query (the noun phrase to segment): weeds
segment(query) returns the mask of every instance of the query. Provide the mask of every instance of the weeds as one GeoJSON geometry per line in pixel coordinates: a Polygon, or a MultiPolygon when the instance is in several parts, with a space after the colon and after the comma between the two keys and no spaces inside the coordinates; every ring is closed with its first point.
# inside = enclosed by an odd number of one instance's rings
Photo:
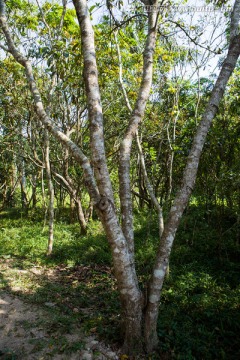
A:
{"type": "MultiPolygon", "coordinates": [[[[97,333],[100,338],[112,343],[118,343],[120,336],[120,324],[119,303],[116,285],[111,269],[111,258],[107,242],[103,234],[101,226],[97,221],[90,223],[88,235],[79,237],[78,225],[70,225],[62,220],[55,225],[54,255],[48,259],[45,255],[47,231],[42,229],[42,225],[38,214],[32,215],[27,219],[6,213],[2,218],[0,233],[0,255],[2,259],[0,264],[2,271],[0,287],[13,291],[14,290],[29,301],[43,305],[49,313],[49,318],[45,325],[51,334],[53,330],[61,335],[62,342],[59,346],[65,351],[83,347],[82,343],[77,342],[69,346],[64,339],[64,334],[71,333],[72,329],[79,326],[88,334],[97,333]],[[45,304],[51,304],[51,309],[45,304]]],[[[160,342],[159,354],[155,354],[152,358],[177,359],[187,360],[210,359],[227,360],[240,358],[238,335],[240,331],[238,262],[239,250],[235,243],[234,219],[227,217],[222,219],[221,233],[218,227],[219,221],[213,221],[216,214],[206,215],[202,207],[192,206],[184,217],[175,242],[170,262],[170,274],[164,285],[160,309],[158,331],[160,342]]],[[[158,240],[157,229],[153,226],[149,227],[149,215],[138,215],[135,225],[137,271],[142,284],[149,278],[158,240]]],[[[151,217],[152,224],[157,223],[151,217]]]]}

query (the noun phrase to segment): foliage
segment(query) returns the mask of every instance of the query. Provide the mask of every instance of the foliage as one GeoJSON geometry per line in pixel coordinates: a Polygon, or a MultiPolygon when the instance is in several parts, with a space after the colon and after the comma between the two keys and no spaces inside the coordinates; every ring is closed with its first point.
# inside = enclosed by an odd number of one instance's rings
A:
{"type": "MultiPolygon", "coordinates": [[[[184,216],[171,257],[170,272],[163,291],[160,309],[158,332],[161,341],[159,351],[151,358],[156,359],[162,356],[167,359],[238,359],[239,349],[237,337],[240,322],[238,304],[239,297],[238,266],[239,249],[235,244],[238,230],[234,225],[237,217],[229,211],[224,214],[216,209],[210,213],[201,205],[191,205],[184,216]],[[219,243],[219,220],[222,224],[223,236],[219,243]]],[[[100,338],[115,343],[119,340],[120,320],[118,310],[119,306],[115,280],[111,272],[111,261],[108,247],[99,222],[90,222],[88,235],[80,238],[76,226],[67,223],[64,218],[56,224],[55,254],[50,259],[44,256],[46,239],[42,230],[42,222],[41,213],[29,213],[28,218],[19,216],[19,212],[10,211],[1,214],[0,250],[2,263],[8,261],[8,269],[3,271],[2,287],[12,292],[17,285],[19,294],[29,301],[41,304],[54,303],[54,318],[50,317],[48,327],[58,327],[62,333],[70,331],[73,325],[79,320],[87,333],[95,332],[100,338]],[[30,271],[37,268],[43,272],[37,279],[30,271]],[[21,270],[29,270],[28,274],[20,274],[21,270]]],[[[138,272],[143,282],[148,276],[154,256],[157,239],[154,215],[142,212],[136,215],[136,256],[138,272]]]]}
{"type": "MultiPolygon", "coordinates": [[[[79,226],[74,223],[77,215],[73,204],[77,197],[81,202],[85,218],[91,205],[85,186],[82,169],[73,161],[71,154],[50,136],[50,162],[54,186],[56,223],[54,230],[55,243],[53,256],[45,258],[47,230],[46,222],[47,204],[47,180],[44,162],[46,151],[44,129],[37,118],[21,66],[15,63],[10,55],[1,53],[0,74],[0,198],[1,205],[0,256],[11,264],[15,282],[27,289],[27,297],[36,302],[56,302],[56,308],[66,317],[58,319],[60,326],[69,330],[74,309],[83,308],[76,316],[86,330],[96,329],[99,335],[117,342],[120,326],[116,285],[111,271],[112,261],[102,227],[93,214],[88,225],[88,234],[80,237],[79,226]],[[38,283],[17,275],[14,269],[30,269],[35,266],[56,271],[58,281],[50,281],[44,277],[38,283]],[[60,177],[65,177],[75,191],[74,196],[60,177]],[[71,208],[71,220],[69,214],[69,204],[71,208]]],[[[161,340],[160,353],[168,358],[178,359],[219,358],[234,358],[238,350],[234,335],[238,331],[236,307],[238,293],[236,260],[239,249],[239,211],[240,207],[239,180],[239,65],[235,71],[208,136],[202,157],[192,203],[183,219],[171,259],[170,273],[162,295],[161,315],[158,331],[161,340]]],[[[187,22],[159,14],[161,19],[154,58],[153,87],[139,131],[148,175],[158,202],[163,208],[165,218],[181,183],[182,175],[196,130],[210,95],[216,74],[200,77],[198,62],[201,54],[196,42],[200,41],[205,22],[199,20],[197,25],[188,27],[187,22]],[[188,30],[196,47],[189,49],[177,43],[177,32],[181,29],[186,35],[188,30]],[[198,77],[181,75],[190,67],[198,73],[198,77]]],[[[75,11],[57,2],[44,1],[41,8],[25,0],[7,0],[7,9],[14,42],[32,61],[37,84],[49,116],[55,125],[81,148],[86,155],[91,159],[90,136],[83,75],[83,57],[75,11]]],[[[140,1],[132,18],[123,13],[122,23],[115,19],[111,10],[109,16],[104,15],[99,23],[94,25],[96,47],[104,120],[106,154],[117,208],[119,213],[119,188],[118,171],[120,142],[129,122],[129,113],[119,79],[119,71],[122,66],[122,82],[131,106],[134,106],[142,79],[144,45],[146,37],[146,23],[142,5],[140,1]]],[[[131,163],[131,188],[134,195],[136,264],[141,286],[147,294],[146,283],[150,276],[158,244],[157,220],[153,210],[140,164],[136,146],[134,142],[131,163]]],[[[123,1],[110,1],[107,5],[110,11],[116,4],[123,11],[123,1]]],[[[11,279],[3,277],[2,287],[12,287],[11,279]]],[[[92,14],[101,5],[95,4],[89,9],[92,14]]],[[[226,2],[216,1],[217,7],[226,2]]]]}

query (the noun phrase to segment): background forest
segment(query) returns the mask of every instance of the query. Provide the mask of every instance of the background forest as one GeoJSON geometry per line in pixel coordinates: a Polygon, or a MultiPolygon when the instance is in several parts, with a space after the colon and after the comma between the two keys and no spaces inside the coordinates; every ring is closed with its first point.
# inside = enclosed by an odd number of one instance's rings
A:
{"type": "MultiPolygon", "coordinates": [[[[117,350],[121,345],[120,306],[111,253],[98,213],[86,187],[84,172],[68,148],[63,146],[43,125],[35,110],[35,106],[23,68],[6,49],[3,33],[0,33],[0,270],[0,289],[17,294],[29,302],[40,304],[55,304],[51,310],[53,316],[45,326],[58,331],[62,340],[53,342],[49,357],[59,352],[69,355],[83,346],[81,341],[70,345],[63,336],[78,326],[87,334],[94,334],[117,350]],[[27,271],[33,268],[56,271],[55,281],[45,277],[32,278],[27,271]],[[27,270],[21,277],[18,270],[27,270]]],[[[240,67],[238,62],[226,88],[225,93],[209,131],[200,160],[195,186],[176,235],[162,292],[157,330],[159,341],[157,352],[149,355],[149,359],[239,359],[239,250],[240,228],[240,98],[240,67]]],[[[200,120],[208,102],[228,48],[232,3],[225,1],[203,2],[206,7],[211,6],[214,11],[193,13],[186,2],[179,5],[187,7],[184,13],[177,11],[175,2],[162,2],[163,12],[160,17],[153,63],[152,87],[142,120],[133,143],[130,164],[131,191],[134,219],[135,259],[140,288],[144,294],[148,291],[146,283],[150,278],[159,242],[159,208],[166,219],[182,181],[182,176],[200,120]]],[[[88,158],[92,157],[89,115],[84,80],[84,60],[75,8],[67,1],[45,1],[7,0],[6,5],[6,16],[15,45],[32,63],[34,76],[47,114],[54,125],[80,148],[88,158]]],[[[109,1],[96,3],[92,0],[88,5],[94,31],[99,85],[101,92],[106,159],[112,185],[117,217],[121,221],[120,181],[118,176],[121,143],[142,82],[143,56],[147,31],[147,14],[142,2],[109,1]]],[[[37,345],[44,347],[50,346],[47,341],[37,345]]]]}

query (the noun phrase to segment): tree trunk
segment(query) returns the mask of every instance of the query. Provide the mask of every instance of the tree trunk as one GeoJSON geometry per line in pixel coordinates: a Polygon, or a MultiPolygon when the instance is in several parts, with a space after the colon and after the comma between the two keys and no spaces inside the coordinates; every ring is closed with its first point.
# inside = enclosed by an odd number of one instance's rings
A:
{"type": "Polygon", "coordinates": [[[36,174],[33,174],[32,177],[32,208],[35,209],[37,204],[37,178],[36,174]]]}
{"type": "Polygon", "coordinates": [[[87,207],[87,209],[85,213],[85,217],[87,224],[92,217],[93,215],[93,204],[90,198],[88,209],[87,207]]]}
{"type": "Polygon", "coordinates": [[[158,1],[154,0],[152,2],[152,9],[148,14],[148,32],[143,57],[143,72],[142,79],[138,94],[138,97],[131,115],[128,126],[124,135],[120,148],[119,173],[119,191],[121,207],[122,223],[122,227],[124,235],[128,243],[129,250],[131,254],[133,263],[134,263],[134,243],[133,220],[133,214],[131,190],[130,167],[130,162],[133,139],[144,116],[147,102],[149,97],[152,84],[153,64],[153,58],[156,45],[157,27],[158,18],[157,7],[158,1]]]}
{"type": "Polygon", "coordinates": [[[203,115],[195,136],[184,173],[182,182],[182,186],[178,192],[171,208],[158,251],[149,288],[149,296],[145,319],[145,339],[147,350],[151,352],[155,347],[157,343],[157,325],[158,313],[161,291],[169,260],[170,254],[177,229],[184,211],[187,205],[195,183],[199,162],[203,147],[209,128],[218,108],[228,81],[236,65],[240,52],[240,35],[235,35],[230,43],[229,50],[213,90],[206,109],[203,115]]]}
{"type": "Polygon", "coordinates": [[[21,205],[23,210],[27,210],[28,204],[28,202],[26,190],[26,183],[25,166],[25,162],[21,157],[20,162],[20,166],[19,164],[20,170],[20,179],[21,197],[21,205]]]}
{"type": "Polygon", "coordinates": [[[111,200],[104,196],[103,196],[96,207],[99,216],[101,220],[108,239],[113,257],[114,274],[117,280],[117,284],[120,295],[122,314],[122,321],[124,332],[124,336],[123,353],[132,354],[140,352],[143,347],[142,324],[143,295],[139,288],[135,269],[132,265],[132,257],[128,250],[128,245],[119,224],[117,216],[111,200]]]}
{"type": "Polygon", "coordinates": [[[80,225],[80,232],[83,236],[84,235],[87,233],[87,224],[83,211],[81,201],[78,196],[75,201],[76,205],[77,213],[78,220],[80,225]]]}
{"type": "MultiPolygon", "coordinates": [[[[105,231],[110,245],[113,258],[113,265],[121,300],[124,329],[124,342],[123,351],[128,354],[139,353],[142,348],[143,297],[139,287],[135,269],[133,249],[134,249],[133,238],[130,174],[130,160],[132,140],[143,118],[152,83],[153,56],[157,31],[157,14],[153,11],[149,13],[149,26],[146,45],[144,53],[143,78],[138,97],[132,116],[121,146],[119,178],[121,188],[120,192],[122,215],[122,227],[120,226],[115,209],[113,192],[105,154],[103,123],[103,118],[98,80],[93,31],[88,13],[86,0],[73,0],[81,30],[82,47],[84,62],[84,75],[90,126],[90,137],[92,158],[90,162],[81,149],[53,124],[45,111],[29,60],[23,56],[17,51],[8,28],[3,7],[0,7],[0,23],[8,45],[8,49],[19,63],[24,66],[39,118],[46,128],[71,151],[74,157],[83,169],[85,182],[89,193],[105,231]]],[[[200,154],[211,122],[216,112],[228,79],[236,63],[239,53],[240,42],[239,35],[233,35],[235,31],[231,27],[230,31],[231,43],[227,59],[224,64],[198,131],[193,143],[192,150],[189,156],[183,179],[183,184],[172,206],[158,252],[149,288],[149,296],[144,321],[144,333],[147,351],[151,351],[157,345],[157,335],[156,328],[160,295],[172,245],[179,222],[187,203],[195,181],[200,154]]],[[[153,0],[151,4],[156,5],[157,1],[153,0]]],[[[236,16],[232,21],[236,24],[236,16]]]]}
{"type": "Polygon", "coordinates": [[[75,219],[74,220],[75,216],[75,204],[73,196],[70,195],[70,223],[73,224],[75,219]]]}
{"type": "Polygon", "coordinates": [[[60,179],[64,184],[67,188],[68,191],[70,195],[71,201],[71,213],[73,210],[72,205],[74,200],[77,210],[77,215],[80,226],[80,232],[83,236],[84,235],[87,233],[87,222],[84,215],[80,198],[79,197],[75,188],[73,188],[72,182],[69,176],[67,174],[67,179],[54,171],[54,175],[60,179]]]}
{"type": "Polygon", "coordinates": [[[54,234],[53,236],[54,220],[54,189],[52,181],[51,169],[49,155],[49,135],[47,130],[45,130],[45,165],[47,180],[48,185],[49,201],[48,207],[49,223],[49,228],[48,245],[47,254],[48,256],[52,254],[53,244],[54,234]]]}

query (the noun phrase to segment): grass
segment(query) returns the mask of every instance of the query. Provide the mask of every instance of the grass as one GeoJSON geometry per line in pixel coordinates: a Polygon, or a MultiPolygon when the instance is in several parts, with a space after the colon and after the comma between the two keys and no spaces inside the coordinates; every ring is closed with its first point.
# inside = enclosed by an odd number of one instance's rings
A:
{"type": "Polygon", "coordinates": [[[0,255],[5,257],[10,256],[15,256],[21,259],[21,263],[23,267],[41,264],[39,265],[54,266],[62,262],[68,265],[80,263],[89,265],[98,263],[110,265],[111,259],[106,239],[102,232],[101,224],[97,223],[91,223],[88,236],[80,236],[79,231],[79,226],[76,224],[72,225],[62,221],[56,222],[54,226],[54,252],[53,256],[48,258],[45,256],[46,252],[46,244],[48,233],[48,228],[43,226],[43,219],[39,218],[39,214],[34,213],[26,218],[22,217],[18,217],[18,212],[12,211],[8,214],[2,214],[0,217],[1,221],[0,232],[0,255]],[[93,237],[95,241],[92,241],[93,237]]]}
{"type": "MultiPolygon", "coordinates": [[[[51,314],[46,325],[49,329],[56,329],[62,336],[78,325],[88,334],[97,333],[101,338],[110,343],[118,343],[120,336],[120,324],[119,303],[116,285],[111,269],[111,258],[107,242],[100,225],[97,221],[90,223],[88,234],[80,237],[78,225],[68,223],[64,217],[58,220],[55,225],[54,255],[49,258],[45,256],[47,236],[47,229],[43,229],[41,213],[30,213],[27,218],[13,212],[8,212],[1,215],[0,242],[0,251],[1,263],[8,267],[2,269],[1,287],[11,291],[15,290],[29,301],[43,305],[47,303],[54,305],[48,310],[51,314]],[[39,269],[40,275],[31,272],[32,268],[39,269]]],[[[239,300],[240,296],[239,277],[239,247],[236,242],[238,231],[234,214],[227,211],[223,214],[219,209],[213,209],[210,214],[200,207],[190,206],[183,219],[174,246],[170,263],[170,274],[165,283],[161,300],[158,329],[160,340],[159,354],[154,355],[151,359],[176,359],[187,360],[210,359],[240,359],[239,343],[240,323],[239,300]]],[[[144,282],[149,276],[157,244],[156,218],[150,213],[136,214],[135,226],[137,270],[142,287],[144,282]]],[[[62,339],[63,346],[68,347],[62,339]]]]}

